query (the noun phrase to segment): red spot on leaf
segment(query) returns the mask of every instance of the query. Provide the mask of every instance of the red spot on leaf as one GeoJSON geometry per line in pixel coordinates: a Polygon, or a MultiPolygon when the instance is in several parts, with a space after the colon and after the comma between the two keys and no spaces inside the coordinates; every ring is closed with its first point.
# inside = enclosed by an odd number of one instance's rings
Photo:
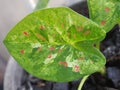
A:
{"type": "Polygon", "coordinates": [[[52,51],[56,49],[54,47],[50,47],[49,50],[52,51]]]}
{"type": "Polygon", "coordinates": [[[29,35],[28,32],[23,32],[24,35],[27,36],[29,35]]]}
{"type": "Polygon", "coordinates": [[[80,70],[80,67],[77,65],[74,66],[74,71],[77,72],[81,71],[80,70]]]}
{"type": "Polygon", "coordinates": [[[24,50],[20,50],[20,53],[23,54],[26,52],[24,50]]]}
{"type": "Polygon", "coordinates": [[[60,61],[59,64],[65,66],[63,67],[67,67],[68,66],[67,62],[62,61],[64,62],[60,61]]]}
{"type": "Polygon", "coordinates": [[[105,9],[106,12],[109,12],[110,10],[109,6],[108,8],[107,6],[105,9]]]}
{"type": "Polygon", "coordinates": [[[52,58],[52,54],[50,54],[49,53],[48,58],[52,58]]]}
{"type": "Polygon", "coordinates": [[[41,30],[45,30],[45,26],[44,25],[40,25],[40,28],[41,30]]]}
{"type": "Polygon", "coordinates": [[[66,68],[68,66],[67,62],[64,62],[63,64],[66,68]]]}
{"type": "Polygon", "coordinates": [[[101,25],[104,26],[106,24],[106,20],[102,20],[104,21],[101,21],[101,25]]]}

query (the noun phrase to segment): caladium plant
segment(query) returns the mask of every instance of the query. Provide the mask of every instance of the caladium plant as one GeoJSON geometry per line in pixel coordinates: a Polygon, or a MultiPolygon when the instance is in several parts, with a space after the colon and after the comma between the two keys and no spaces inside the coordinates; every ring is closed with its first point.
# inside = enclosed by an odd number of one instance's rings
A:
{"type": "MultiPolygon", "coordinates": [[[[21,66],[27,71],[33,75],[38,77],[42,79],[60,82],[66,82],[78,79],[79,78],[89,75],[95,72],[99,72],[101,68],[103,68],[106,62],[104,55],[95,47],[93,46],[97,43],[98,43],[105,38],[106,32],[110,31],[111,28],[116,24],[120,24],[120,18],[119,20],[120,12],[120,1],[118,0],[100,0],[99,3],[95,0],[88,0],[90,15],[91,20],[77,13],[70,9],[65,7],[51,8],[44,9],[36,11],[27,16],[16,25],[8,34],[4,40],[4,44],[5,44],[10,53],[21,66]]],[[[79,89],[80,90],[82,85],[82,83],[79,89]]]]}
{"type": "Polygon", "coordinates": [[[119,24],[120,26],[120,0],[99,0],[99,4],[97,0],[88,0],[88,4],[89,8],[90,18],[97,23],[102,27],[103,27],[106,32],[109,32],[113,27],[114,26],[117,24],[119,24]]]}
{"type": "Polygon", "coordinates": [[[102,29],[95,23],[81,15],[75,12],[68,8],[62,7],[58,7],[60,8],[51,8],[45,9],[38,11],[36,11],[32,13],[26,17],[21,21],[9,32],[4,41],[5,44],[7,48],[11,54],[20,65],[26,70],[31,73],[31,74],[43,79],[61,82],[65,82],[75,80],[86,75],[88,75],[95,72],[100,70],[105,64],[105,58],[101,53],[101,52],[94,47],[95,43],[100,41],[105,37],[105,33],[103,29],[102,29]]]}

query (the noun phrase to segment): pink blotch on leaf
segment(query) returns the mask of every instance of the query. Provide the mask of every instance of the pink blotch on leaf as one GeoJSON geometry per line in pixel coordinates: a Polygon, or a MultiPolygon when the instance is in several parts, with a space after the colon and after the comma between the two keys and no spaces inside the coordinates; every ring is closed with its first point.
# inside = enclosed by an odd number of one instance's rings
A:
{"type": "Polygon", "coordinates": [[[60,61],[59,64],[65,66],[63,67],[67,67],[68,66],[67,62],[63,61],[64,62],[60,61]]]}
{"type": "Polygon", "coordinates": [[[52,54],[50,54],[49,53],[48,58],[52,58],[52,54]]]}
{"type": "Polygon", "coordinates": [[[105,9],[106,12],[109,12],[110,10],[109,6],[108,8],[107,6],[105,9]]]}
{"type": "Polygon", "coordinates": [[[49,50],[52,51],[56,49],[54,47],[50,47],[49,50]]]}
{"type": "Polygon", "coordinates": [[[26,52],[24,50],[20,50],[20,53],[23,54],[26,52]]]}
{"type": "Polygon", "coordinates": [[[101,21],[101,25],[104,26],[106,24],[106,20],[102,20],[104,21],[101,21]]]}
{"type": "Polygon", "coordinates": [[[27,36],[29,35],[28,32],[23,32],[24,35],[27,36]]]}
{"type": "Polygon", "coordinates": [[[80,67],[77,65],[74,66],[74,71],[77,72],[81,71],[80,70],[80,67]]]}

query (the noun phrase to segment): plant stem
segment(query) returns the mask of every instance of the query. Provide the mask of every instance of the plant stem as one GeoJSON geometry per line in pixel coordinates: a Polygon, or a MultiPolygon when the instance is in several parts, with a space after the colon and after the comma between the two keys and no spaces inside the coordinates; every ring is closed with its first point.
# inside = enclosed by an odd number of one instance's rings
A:
{"type": "Polygon", "coordinates": [[[87,76],[84,76],[79,85],[78,90],[81,90],[83,86],[83,85],[88,77],[90,75],[85,75],[87,76]]]}

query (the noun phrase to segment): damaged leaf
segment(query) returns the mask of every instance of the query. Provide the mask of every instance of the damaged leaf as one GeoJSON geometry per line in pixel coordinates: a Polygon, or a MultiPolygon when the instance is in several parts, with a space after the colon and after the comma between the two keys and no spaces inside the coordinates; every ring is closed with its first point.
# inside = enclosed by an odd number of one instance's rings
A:
{"type": "Polygon", "coordinates": [[[21,66],[26,70],[33,75],[38,77],[42,79],[56,81],[61,82],[65,82],[75,80],[86,75],[88,75],[100,70],[105,64],[105,58],[101,53],[101,52],[94,47],[94,44],[104,39],[106,33],[95,23],[81,15],[68,8],[62,7],[58,7],[60,8],[50,8],[37,11],[34,12],[27,16],[22,20],[9,32],[4,41],[4,43],[9,51],[10,53],[21,66]]]}
{"type": "Polygon", "coordinates": [[[103,27],[103,29],[107,32],[109,32],[113,27],[114,26],[117,24],[119,24],[120,26],[120,0],[99,0],[99,4],[97,0],[88,0],[89,11],[90,17],[91,19],[97,23],[102,27],[103,27]]]}

